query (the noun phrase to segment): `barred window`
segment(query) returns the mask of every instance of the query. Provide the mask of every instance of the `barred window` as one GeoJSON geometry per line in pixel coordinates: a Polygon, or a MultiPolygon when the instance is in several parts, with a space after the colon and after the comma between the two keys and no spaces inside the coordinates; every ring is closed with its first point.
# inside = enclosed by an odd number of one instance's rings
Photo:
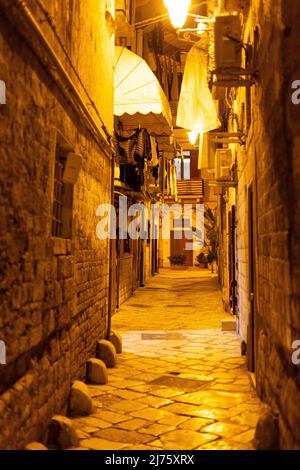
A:
{"type": "Polygon", "coordinates": [[[71,238],[73,202],[73,185],[66,183],[64,183],[63,178],[66,159],[66,153],[63,147],[57,144],[56,149],[54,175],[53,209],[52,222],[52,236],[62,238],[71,238]]]}

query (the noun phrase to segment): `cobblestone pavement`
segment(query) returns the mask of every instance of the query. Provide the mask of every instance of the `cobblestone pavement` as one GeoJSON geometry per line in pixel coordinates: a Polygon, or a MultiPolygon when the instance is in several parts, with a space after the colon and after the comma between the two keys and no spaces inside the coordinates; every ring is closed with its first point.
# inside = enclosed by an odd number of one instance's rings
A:
{"type": "Polygon", "coordinates": [[[163,270],[161,274],[149,282],[146,288],[139,290],[121,309],[113,320],[113,328],[122,332],[124,353],[118,356],[118,367],[109,370],[109,384],[104,386],[88,386],[97,410],[93,416],[73,420],[80,435],[80,449],[109,450],[140,450],[251,449],[254,431],[262,406],[250,384],[245,365],[245,360],[240,355],[239,339],[233,332],[221,332],[220,323],[226,316],[223,311],[216,278],[211,276],[207,272],[163,270]]]}

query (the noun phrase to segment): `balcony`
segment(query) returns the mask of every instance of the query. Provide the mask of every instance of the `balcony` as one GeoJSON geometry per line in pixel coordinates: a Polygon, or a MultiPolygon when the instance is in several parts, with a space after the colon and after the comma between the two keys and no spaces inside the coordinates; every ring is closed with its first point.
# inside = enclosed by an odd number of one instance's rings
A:
{"type": "Polygon", "coordinates": [[[204,196],[204,188],[203,179],[199,178],[192,178],[194,179],[186,180],[177,180],[177,187],[178,197],[181,198],[203,198],[204,196]]]}

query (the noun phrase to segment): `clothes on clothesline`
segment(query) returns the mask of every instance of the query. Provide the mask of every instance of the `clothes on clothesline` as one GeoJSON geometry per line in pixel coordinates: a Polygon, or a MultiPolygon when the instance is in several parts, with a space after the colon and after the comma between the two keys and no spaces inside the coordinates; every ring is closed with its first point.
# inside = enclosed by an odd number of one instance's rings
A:
{"type": "Polygon", "coordinates": [[[159,162],[158,157],[159,152],[158,145],[157,140],[156,142],[155,136],[151,135],[150,136],[151,147],[152,159],[152,163],[153,167],[155,167],[157,166],[159,162]]]}
{"type": "Polygon", "coordinates": [[[151,143],[150,136],[146,129],[137,129],[134,133],[129,136],[124,137],[116,132],[117,152],[120,158],[120,163],[127,164],[135,164],[145,159],[149,161],[152,159],[152,148],[151,143]]]}
{"type": "Polygon", "coordinates": [[[115,146],[117,150],[117,157],[120,167],[120,180],[127,184],[139,192],[147,180],[148,181],[151,173],[156,185],[159,177],[159,151],[158,144],[154,135],[150,135],[146,129],[137,129],[129,136],[123,136],[116,132],[115,133],[115,146]],[[147,168],[148,170],[149,175],[147,175],[147,168]]]}

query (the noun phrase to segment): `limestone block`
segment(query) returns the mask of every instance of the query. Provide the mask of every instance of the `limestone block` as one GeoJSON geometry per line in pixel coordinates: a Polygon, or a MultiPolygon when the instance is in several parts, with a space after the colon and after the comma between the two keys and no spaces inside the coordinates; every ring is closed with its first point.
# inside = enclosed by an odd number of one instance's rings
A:
{"type": "Polygon", "coordinates": [[[79,444],[79,439],[77,435],[76,430],[74,429],[72,421],[66,417],[57,415],[52,418],[49,428],[48,440],[50,444],[57,446],[62,449],[73,447],[77,447],[79,444]]]}
{"type": "Polygon", "coordinates": [[[86,373],[87,379],[87,381],[93,383],[97,384],[101,384],[103,385],[108,383],[108,376],[107,369],[105,364],[102,360],[93,358],[89,360],[88,359],[86,368],[87,374],[86,373]]]}
{"type": "Polygon", "coordinates": [[[37,442],[30,442],[25,448],[25,450],[34,451],[45,451],[49,449],[41,443],[37,442]]]}
{"type": "Polygon", "coordinates": [[[279,432],[278,417],[274,414],[270,408],[268,408],[259,419],[256,428],[254,439],[254,445],[255,449],[260,450],[273,450],[278,448],[279,438],[279,432]]]}
{"type": "Polygon", "coordinates": [[[117,361],[117,357],[116,350],[114,346],[110,341],[104,340],[100,340],[97,345],[97,357],[103,361],[109,369],[115,367],[117,361]]]}
{"type": "Polygon", "coordinates": [[[122,352],[122,338],[120,333],[116,332],[112,332],[110,336],[110,341],[114,346],[116,350],[117,354],[121,354],[122,352]]]}
{"type": "Polygon", "coordinates": [[[73,416],[85,416],[93,413],[93,403],[88,391],[87,386],[83,382],[79,381],[75,381],[72,385],[69,400],[69,413],[73,416]]]}

